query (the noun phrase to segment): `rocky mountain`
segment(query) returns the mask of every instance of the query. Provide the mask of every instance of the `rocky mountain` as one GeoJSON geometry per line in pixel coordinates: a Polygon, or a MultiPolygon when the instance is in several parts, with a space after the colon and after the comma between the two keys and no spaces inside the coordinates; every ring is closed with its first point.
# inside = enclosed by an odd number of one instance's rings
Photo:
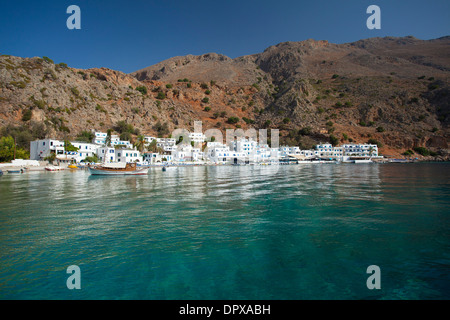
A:
{"type": "Polygon", "coordinates": [[[30,128],[40,123],[46,135],[57,138],[75,138],[84,130],[120,130],[116,124],[121,121],[131,124],[141,133],[164,136],[176,128],[193,129],[194,120],[203,120],[203,130],[210,128],[281,128],[282,142],[309,148],[318,142],[377,142],[383,154],[398,157],[407,150],[423,146],[441,159],[449,159],[449,110],[450,37],[428,40],[420,40],[413,37],[367,39],[345,44],[334,44],[323,41],[284,42],[268,48],[262,53],[232,59],[223,55],[212,53],[196,56],[175,57],[127,75],[123,73],[105,68],[82,70],[69,67],[63,63],[56,64],[48,58],[22,58],[5,55],[0,57],[0,124],[5,130],[14,126],[30,128]]]}

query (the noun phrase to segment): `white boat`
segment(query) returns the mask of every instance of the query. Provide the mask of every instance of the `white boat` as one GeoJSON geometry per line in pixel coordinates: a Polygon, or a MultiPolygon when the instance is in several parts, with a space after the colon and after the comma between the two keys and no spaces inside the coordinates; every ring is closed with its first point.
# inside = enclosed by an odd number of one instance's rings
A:
{"type": "Polygon", "coordinates": [[[142,167],[138,168],[136,163],[110,163],[106,164],[91,166],[89,166],[89,172],[93,175],[144,175],[148,174],[148,167],[142,167]]]}
{"type": "Polygon", "coordinates": [[[59,171],[64,170],[64,168],[51,165],[49,165],[45,167],[45,170],[50,171],[59,171]]]}
{"type": "Polygon", "coordinates": [[[360,163],[372,163],[372,160],[354,160],[354,162],[355,164],[360,163]]]}
{"type": "Polygon", "coordinates": [[[306,160],[298,161],[298,164],[319,164],[324,163],[326,162],[322,160],[312,159],[308,159],[306,160]]]}
{"type": "Polygon", "coordinates": [[[354,160],[353,160],[355,164],[366,163],[372,163],[374,162],[370,159],[356,159],[354,160]]]}

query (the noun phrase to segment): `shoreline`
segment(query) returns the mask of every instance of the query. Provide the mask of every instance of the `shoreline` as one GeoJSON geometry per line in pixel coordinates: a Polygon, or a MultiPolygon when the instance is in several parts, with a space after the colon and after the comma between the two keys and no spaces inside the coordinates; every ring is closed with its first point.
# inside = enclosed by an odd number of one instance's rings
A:
{"type": "MultiPolygon", "coordinates": [[[[142,167],[154,168],[171,167],[198,167],[211,166],[215,167],[230,166],[288,166],[308,164],[351,164],[358,165],[357,163],[345,162],[337,162],[331,161],[328,163],[313,163],[309,162],[289,163],[265,163],[243,164],[226,164],[204,163],[181,163],[177,164],[173,163],[158,164],[142,165],[142,167]]],[[[45,167],[48,165],[32,166],[19,166],[11,164],[5,163],[0,163],[0,170],[2,170],[4,174],[8,173],[8,170],[16,170],[25,169],[24,173],[29,172],[46,172],[45,167]]],[[[381,161],[374,161],[371,163],[365,163],[368,164],[400,164],[423,163],[441,163],[450,162],[450,160],[419,160],[397,159],[391,159],[393,160],[381,161]]],[[[87,166],[80,166],[76,169],[69,168],[65,165],[62,170],[56,171],[59,172],[69,170],[75,171],[80,170],[87,169],[87,166]]]]}

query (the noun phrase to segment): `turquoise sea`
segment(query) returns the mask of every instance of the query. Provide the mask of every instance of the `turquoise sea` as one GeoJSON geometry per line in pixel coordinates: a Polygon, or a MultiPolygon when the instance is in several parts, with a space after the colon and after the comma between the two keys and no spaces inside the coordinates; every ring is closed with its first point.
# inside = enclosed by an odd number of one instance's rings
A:
{"type": "Polygon", "coordinates": [[[152,168],[148,176],[122,177],[91,176],[85,170],[57,172],[32,172],[24,174],[6,174],[0,178],[0,299],[340,299],[450,299],[450,163],[418,163],[410,164],[338,164],[273,166],[178,167],[162,172],[160,168],[152,168]],[[81,290],[68,290],[66,268],[71,265],[79,265],[81,272],[81,290]],[[381,289],[368,290],[366,268],[375,264],[381,269],[381,289]]]}

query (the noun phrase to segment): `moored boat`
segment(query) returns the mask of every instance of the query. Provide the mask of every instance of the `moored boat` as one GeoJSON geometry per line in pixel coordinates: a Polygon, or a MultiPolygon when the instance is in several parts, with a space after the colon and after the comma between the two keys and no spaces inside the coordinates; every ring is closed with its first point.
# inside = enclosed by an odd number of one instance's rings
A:
{"type": "Polygon", "coordinates": [[[372,163],[374,162],[370,159],[364,159],[360,160],[354,160],[355,165],[356,164],[361,163],[372,163]]]}
{"type": "Polygon", "coordinates": [[[48,171],[59,171],[64,170],[64,168],[51,165],[49,165],[45,167],[45,170],[48,171]]]}
{"type": "Polygon", "coordinates": [[[10,169],[12,170],[7,170],[8,173],[24,173],[24,170],[22,169],[10,169]]]}
{"type": "Polygon", "coordinates": [[[350,161],[356,164],[361,163],[372,163],[374,162],[370,159],[372,158],[366,157],[350,157],[350,161]]]}
{"type": "Polygon", "coordinates": [[[89,166],[89,172],[93,175],[144,175],[148,174],[148,168],[144,167],[137,168],[136,163],[111,163],[107,164],[89,166]]]}

